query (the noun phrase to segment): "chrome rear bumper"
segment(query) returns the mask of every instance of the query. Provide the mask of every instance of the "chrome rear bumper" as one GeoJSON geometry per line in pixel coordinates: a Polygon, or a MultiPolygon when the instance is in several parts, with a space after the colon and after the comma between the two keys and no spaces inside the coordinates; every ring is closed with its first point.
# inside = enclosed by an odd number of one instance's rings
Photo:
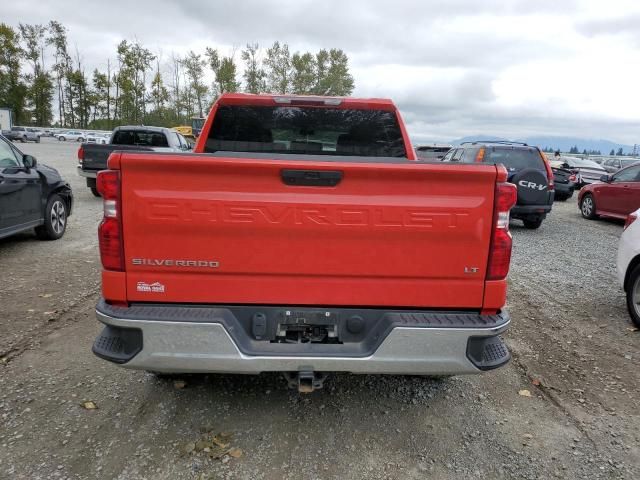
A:
{"type": "MultiPolygon", "coordinates": [[[[266,342],[270,352],[263,354],[248,354],[237,339],[238,332],[223,321],[184,320],[170,321],[163,319],[164,314],[156,315],[161,318],[124,318],[102,311],[99,307],[96,311],[98,320],[107,326],[96,340],[93,350],[96,355],[120,364],[126,368],[150,370],[166,373],[193,373],[204,372],[254,374],[270,371],[290,372],[294,371],[347,372],[367,374],[400,374],[433,375],[470,374],[498,367],[507,363],[510,357],[499,335],[507,329],[510,321],[505,311],[499,324],[457,327],[453,326],[393,326],[373,350],[362,355],[340,355],[341,345],[334,345],[323,356],[321,344],[312,354],[291,355],[290,344],[266,342]]],[[[174,310],[179,307],[166,307],[174,310]]]]}

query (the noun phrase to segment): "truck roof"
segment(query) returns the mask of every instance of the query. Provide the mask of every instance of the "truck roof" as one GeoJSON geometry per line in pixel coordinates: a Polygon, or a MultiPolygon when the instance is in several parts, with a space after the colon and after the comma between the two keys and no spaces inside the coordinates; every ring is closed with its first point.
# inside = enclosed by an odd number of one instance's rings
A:
{"type": "Polygon", "coordinates": [[[265,94],[229,93],[224,93],[218,100],[219,104],[226,105],[281,106],[285,106],[289,105],[294,106],[298,105],[313,106],[331,106],[335,108],[354,109],[359,109],[396,110],[396,106],[390,99],[378,98],[362,98],[307,95],[265,94]]]}
{"type": "Polygon", "coordinates": [[[137,131],[149,131],[162,133],[164,132],[171,131],[171,129],[164,127],[149,126],[137,125],[133,126],[126,125],[122,126],[114,127],[114,131],[126,130],[137,131]]]}

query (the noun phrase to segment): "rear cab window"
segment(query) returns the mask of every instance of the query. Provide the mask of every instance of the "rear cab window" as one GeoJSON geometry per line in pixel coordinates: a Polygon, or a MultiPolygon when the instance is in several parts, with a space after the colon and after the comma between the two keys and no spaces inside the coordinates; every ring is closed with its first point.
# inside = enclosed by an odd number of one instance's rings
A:
{"type": "Polygon", "coordinates": [[[487,163],[498,164],[503,164],[509,172],[519,171],[528,168],[534,168],[541,171],[546,172],[546,168],[541,156],[537,149],[533,148],[526,148],[496,147],[486,146],[483,162],[487,163]]]}
{"type": "Polygon", "coordinates": [[[166,136],[161,132],[141,130],[120,130],[114,133],[112,141],[113,144],[122,145],[130,145],[154,147],[169,147],[169,146],[166,136]]]}
{"type": "Polygon", "coordinates": [[[205,152],[242,152],[314,155],[392,157],[408,157],[396,113],[392,111],[321,107],[220,105],[217,110],[205,146],[205,152]]]}

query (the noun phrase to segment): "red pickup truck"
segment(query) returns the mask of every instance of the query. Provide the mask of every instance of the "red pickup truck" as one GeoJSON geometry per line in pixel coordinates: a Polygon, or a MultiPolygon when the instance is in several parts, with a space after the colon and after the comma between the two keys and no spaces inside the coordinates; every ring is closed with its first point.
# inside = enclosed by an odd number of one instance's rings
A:
{"type": "Polygon", "coordinates": [[[509,211],[516,201],[516,190],[502,165],[418,163],[397,107],[389,100],[232,94],[224,94],[214,104],[193,153],[114,152],[108,160],[109,169],[98,174],[97,184],[104,201],[104,218],[99,228],[103,297],[97,306],[97,319],[106,326],[93,345],[94,354],[125,367],[167,373],[190,372],[250,373],[280,371],[303,392],[321,387],[325,372],[438,375],[476,373],[504,365],[511,357],[500,336],[511,320],[504,308],[511,249],[509,211]]]}

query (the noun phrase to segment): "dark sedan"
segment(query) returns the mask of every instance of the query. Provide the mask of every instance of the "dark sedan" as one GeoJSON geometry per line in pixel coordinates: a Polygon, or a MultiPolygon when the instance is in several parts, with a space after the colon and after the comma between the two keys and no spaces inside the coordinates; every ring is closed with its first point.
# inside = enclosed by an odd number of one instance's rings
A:
{"type": "Polygon", "coordinates": [[[578,198],[578,205],[584,218],[593,219],[602,216],[624,219],[632,212],[640,208],[640,163],[625,168],[612,175],[603,175],[600,182],[585,186],[580,192],[578,198]]]}
{"type": "Polygon", "coordinates": [[[24,154],[0,135],[0,239],[33,228],[40,239],[53,240],[61,238],[66,230],[68,218],[71,214],[73,201],[72,191],[68,183],[64,181],[55,169],[37,163],[33,156],[24,154]]]}
{"type": "Polygon", "coordinates": [[[577,171],[570,170],[565,168],[555,167],[551,167],[554,175],[555,195],[554,200],[564,201],[572,197],[578,181],[577,171]]]}

